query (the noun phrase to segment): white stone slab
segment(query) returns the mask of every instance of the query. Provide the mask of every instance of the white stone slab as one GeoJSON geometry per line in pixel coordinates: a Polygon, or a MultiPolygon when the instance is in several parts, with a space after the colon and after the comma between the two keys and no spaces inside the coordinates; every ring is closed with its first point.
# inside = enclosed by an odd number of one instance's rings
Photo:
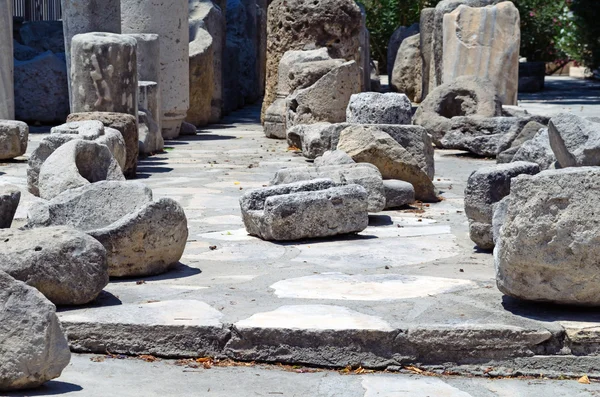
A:
{"type": "Polygon", "coordinates": [[[364,397],[456,397],[474,397],[470,394],[462,391],[442,381],[441,379],[428,377],[406,377],[378,375],[363,376],[362,386],[366,390],[364,397]]]}
{"type": "Polygon", "coordinates": [[[327,273],[323,274],[283,280],[276,283],[271,286],[277,296],[282,298],[319,299],[371,301],[406,299],[451,292],[463,289],[477,287],[474,282],[467,280],[421,276],[411,276],[394,274],[386,275],[349,275],[341,273],[327,273]]]}
{"type": "Polygon", "coordinates": [[[291,329],[322,330],[348,330],[350,329],[367,330],[390,331],[394,329],[385,321],[378,317],[368,315],[354,311],[345,307],[326,305],[299,305],[295,306],[282,306],[270,312],[257,313],[247,319],[240,321],[235,324],[237,328],[268,328],[291,329]]]}

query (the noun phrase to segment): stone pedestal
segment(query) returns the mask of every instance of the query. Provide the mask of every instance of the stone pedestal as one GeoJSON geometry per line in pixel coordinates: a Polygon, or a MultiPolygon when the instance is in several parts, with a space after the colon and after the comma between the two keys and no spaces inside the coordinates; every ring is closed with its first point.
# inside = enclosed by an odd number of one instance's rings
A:
{"type": "MultiPolygon", "coordinates": [[[[120,0],[61,0],[62,10],[63,29],[65,42],[65,49],[67,64],[67,73],[70,80],[71,72],[71,42],[73,37],[78,34],[94,32],[121,33],[120,12],[120,0]]],[[[74,108],[70,110],[74,113],[74,108]]]]}
{"type": "Polygon", "coordinates": [[[137,118],[137,100],[138,84],[137,71],[136,40],[130,36],[107,33],[87,33],[73,37],[71,50],[71,79],[72,107],[73,113],[98,111],[105,112],[127,113],[137,118]]]}
{"type": "Polygon", "coordinates": [[[123,33],[153,33],[159,35],[161,72],[162,132],[164,139],[172,139],[178,137],[182,122],[186,116],[189,106],[189,41],[188,2],[184,0],[121,0],[121,24],[123,33]]]}
{"type": "Polygon", "coordinates": [[[478,8],[461,5],[451,13],[444,15],[443,30],[443,83],[450,83],[460,76],[474,76],[486,78],[493,82],[503,105],[516,105],[518,88],[519,72],[520,24],[519,12],[512,2],[503,2],[496,5],[478,8]]]}
{"type": "Polygon", "coordinates": [[[14,119],[14,104],[13,59],[12,4],[12,0],[0,0],[0,9],[6,10],[0,13],[0,119],[14,119]]]}

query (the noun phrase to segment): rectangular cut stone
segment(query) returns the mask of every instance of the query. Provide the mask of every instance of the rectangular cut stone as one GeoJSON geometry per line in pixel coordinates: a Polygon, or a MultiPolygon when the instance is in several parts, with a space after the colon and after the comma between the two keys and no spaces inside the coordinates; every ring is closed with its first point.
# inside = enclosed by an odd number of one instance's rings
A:
{"type": "Polygon", "coordinates": [[[518,70],[520,39],[520,19],[519,12],[512,2],[503,2],[496,5],[478,8],[474,8],[462,5],[451,13],[444,15],[443,30],[443,83],[451,82],[459,76],[470,75],[486,78],[493,82],[504,105],[516,105],[518,88],[518,70]]]}
{"type": "Polygon", "coordinates": [[[14,106],[13,69],[13,43],[12,12],[9,11],[12,9],[12,0],[0,0],[0,9],[6,10],[0,13],[0,119],[14,119],[14,114],[15,110],[14,106]]]}

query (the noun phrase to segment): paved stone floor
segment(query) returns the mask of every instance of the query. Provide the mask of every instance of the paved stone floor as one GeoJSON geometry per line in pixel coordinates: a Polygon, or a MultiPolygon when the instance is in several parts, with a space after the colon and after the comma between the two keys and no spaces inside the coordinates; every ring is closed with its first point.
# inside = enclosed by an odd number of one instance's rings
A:
{"type": "MultiPolygon", "coordinates": [[[[460,367],[461,372],[482,374],[489,363],[497,363],[499,374],[524,373],[580,374],[600,375],[600,362],[593,357],[575,357],[598,353],[600,315],[597,311],[526,304],[504,297],[495,287],[492,253],[478,251],[468,237],[467,220],[463,211],[463,192],[470,172],[495,162],[454,151],[436,151],[436,183],[444,198],[440,203],[372,214],[368,229],[355,236],[287,243],[266,242],[247,235],[241,220],[238,199],[246,190],[267,185],[277,169],[310,164],[299,154],[289,151],[286,142],[266,139],[258,121],[259,107],[249,107],[194,135],[167,142],[166,152],[139,162],[139,181],[153,189],[155,198],[170,197],[180,202],[188,215],[190,235],[182,261],[171,271],[158,277],[112,280],[96,303],[84,308],[62,308],[59,315],[76,351],[158,355],[169,357],[225,356],[240,360],[298,363],[331,367],[361,364],[375,369],[412,363],[435,366],[451,361],[476,367],[460,367]]],[[[532,112],[548,114],[581,107],[586,116],[598,111],[598,86],[570,79],[552,78],[545,93],[523,96],[521,104],[532,112]]],[[[148,385],[118,376],[124,364],[130,372],[143,362],[90,364],[87,356],[77,356],[61,381],[76,383],[78,375],[93,388],[102,381],[91,376],[114,376],[124,385],[143,388],[148,385]]],[[[357,395],[409,395],[405,394],[377,394],[377,386],[388,378],[382,376],[342,378],[320,374],[304,385],[312,391],[318,385],[354,385],[357,395]]],[[[26,190],[26,157],[0,165],[0,183],[14,183],[26,190]]],[[[469,394],[446,395],[522,395],[493,393],[484,382],[474,381],[448,380],[469,394]]],[[[152,380],[154,370],[159,377],[179,376],[182,380],[192,376],[166,364],[151,364],[140,376],[152,380]]],[[[37,198],[24,193],[14,227],[25,223],[28,206],[37,198]]],[[[215,370],[211,374],[223,373],[223,382],[243,369],[215,370]]],[[[44,135],[32,133],[28,153],[32,152],[44,135]]],[[[564,385],[573,389],[569,395],[587,395],[575,382],[564,385]]],[[[402,389],[412,378],[403,377],[397,381],[402,389]]],[[[209,379],[198,377],[198,385],[209,385],[209,379]]],[[[170,381],[171,387],[188,387],[170,381]]],[[[319,395],[351,395],[324,392],[319,395]]],[[[281,372],[282,378],[295,375],[281,372]]]]}
{"type": "Polygon", "coordinates": [[[37,396],[60,395],[96,397],[114,396],[125,397],[142,396],[146,397],[185,396],[244,397],[262,396],[267,397],[491,397],[564,397],[587,397],[600,396],[600,384],[581,384],[575,380],[547,380],[538,378],[522,379],[488,379],[472,377],[438,376],[375,373],[371,374],[346,374],[334,371],[305,369],[271,366],[225,367],[213,367],[205,370],[202,365],[186,366],[174,361],[146,362],[134,359],[104,359],[99,356],[75,355],[59,379],[49,382],[38,390],[7,394],[7,396],[37,396]]]}

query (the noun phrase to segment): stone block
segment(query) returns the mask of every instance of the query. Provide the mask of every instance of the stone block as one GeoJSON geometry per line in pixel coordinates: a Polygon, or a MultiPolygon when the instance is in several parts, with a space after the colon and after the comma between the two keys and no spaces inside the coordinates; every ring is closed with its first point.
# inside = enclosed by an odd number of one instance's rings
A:
{"type": "Polygon", "coordinates": [[[390,86],[393,91],[406,94],[412,102],[421,102],[422,96],[423,74],[422,59],[420,47],[421,41],[419,33],[404,40],[397,53],[392,72],[389,76],[390,86]]]}
{"type": "Polygon", "coordinates": [[[16,186],[12,185],[0,185],[0,229],[10,228],[15,214],[19,204],[21,196],[21,192],[16,186]]]}
{"type": "Polygon", "coordinates": [[[385,209],[389,209],[396,208],[411,204],[415,202],[415,192],[414,188],[410,183],[398,180],[384,180],[383,182],[385,191],[386,201],[385,209]]]}
{"type": "Polygon", "coordinates": [[[346,112],[346,122],[353,124],[411,124],[412,112],[412,107],[411,102],[406,95],[395,93],[385,93],[385,94],[370,92],[365,93],[355,94],[351,96],[346,112]]]}
{"type": "Polygon", "coordinates": [[[28,143],[29,129],[27,124],[19,121],[5,120],[0,120],[0,160],[13,159],[22,155],[25,154],[28,143]]]}

